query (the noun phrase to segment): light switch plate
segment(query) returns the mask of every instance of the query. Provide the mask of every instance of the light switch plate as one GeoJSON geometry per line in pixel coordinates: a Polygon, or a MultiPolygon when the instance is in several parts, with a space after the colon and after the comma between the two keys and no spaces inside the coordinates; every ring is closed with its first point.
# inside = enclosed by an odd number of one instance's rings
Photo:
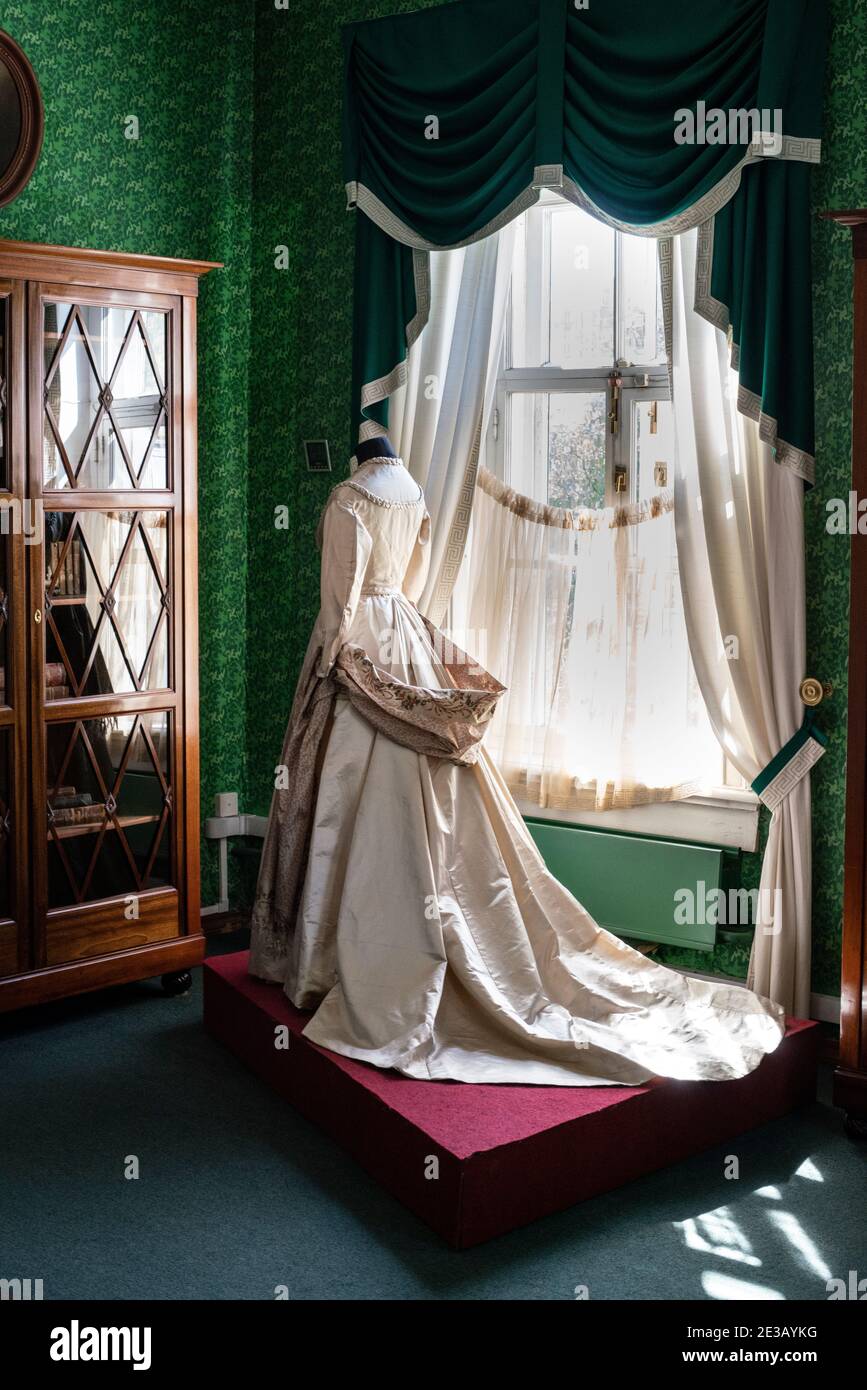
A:
{"type": "Polygon", "coordinates": [[[238,815],[238,795],[235,793],[223,793],[215,795],[215,816],[222,818],[234,817],[238,815]]]}

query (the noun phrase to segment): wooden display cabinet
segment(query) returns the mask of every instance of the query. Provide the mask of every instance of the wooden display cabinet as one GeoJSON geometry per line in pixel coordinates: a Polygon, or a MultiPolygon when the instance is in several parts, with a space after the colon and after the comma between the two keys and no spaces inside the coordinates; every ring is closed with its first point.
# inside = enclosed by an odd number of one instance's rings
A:
{"type": "Polygon", "coordinates": [[[199,279],[214,264],[0,241],[0,889],[0,1011],[158,974],[172,993],[189,986],[189,968],[203,959],[199,890],[196,299],[199,279]]]}

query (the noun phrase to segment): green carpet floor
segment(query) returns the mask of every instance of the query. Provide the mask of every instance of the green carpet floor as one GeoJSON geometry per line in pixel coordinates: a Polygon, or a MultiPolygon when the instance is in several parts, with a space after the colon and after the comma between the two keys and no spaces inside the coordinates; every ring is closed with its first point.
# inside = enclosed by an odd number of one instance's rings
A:
{"type": "Polygon", "coordinates": [[[562,1300],[586,1285],[592,1300],[771,1298],[825,1300],[827,1279],[867,1273],[867,1148],[844,1137],[839,1114],[821,1102],[677,1166],[468,1252],[454,1253],[374,1183],[330,1141],[285,1105],[202,1030],[200,971],[193,990],[181,999],[165,999],[154,981],[7,1016],[0,1023],[2,1062],[0,1138],[0,1277],[43,1278],[45,1299],[269,1299],[284,1284],[294,1299],[562,1300]],[[724,1176],[728,1153],[739,1158],[739,1179],[724,1176]],[[139,1178],[124,1178],[130,1155],[138,1160],[139,1178]]]}

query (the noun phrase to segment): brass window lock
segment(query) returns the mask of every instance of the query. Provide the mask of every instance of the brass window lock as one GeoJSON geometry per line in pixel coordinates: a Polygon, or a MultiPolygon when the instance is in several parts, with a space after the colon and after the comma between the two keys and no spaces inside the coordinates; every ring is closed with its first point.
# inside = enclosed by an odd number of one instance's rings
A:
{"type": "MultiPolygon", "coordinates": [[[[609,430],[612,436],[617,436],[620,428],[620,415],[621,393],[623,382],[620,376],[613,374],[608,379],[610,407],[608,413],[609,430]]],[[[617,485],[615,474],[615,490],[620,490],[617,485]]]]}

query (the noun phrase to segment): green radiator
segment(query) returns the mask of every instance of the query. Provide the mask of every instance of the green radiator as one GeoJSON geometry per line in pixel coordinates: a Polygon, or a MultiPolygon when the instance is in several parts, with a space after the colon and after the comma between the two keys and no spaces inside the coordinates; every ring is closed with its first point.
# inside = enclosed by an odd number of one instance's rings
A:
{"type": "Polygon", "coordinates": [[[717,930],[713,912],[706,912],[706,895],[723,887],[724,849],[595,830],[528,818],[526,823],[551,873],[571,891],[598,923],[616,936],[711,951],[715,943],[717,930]]]}

